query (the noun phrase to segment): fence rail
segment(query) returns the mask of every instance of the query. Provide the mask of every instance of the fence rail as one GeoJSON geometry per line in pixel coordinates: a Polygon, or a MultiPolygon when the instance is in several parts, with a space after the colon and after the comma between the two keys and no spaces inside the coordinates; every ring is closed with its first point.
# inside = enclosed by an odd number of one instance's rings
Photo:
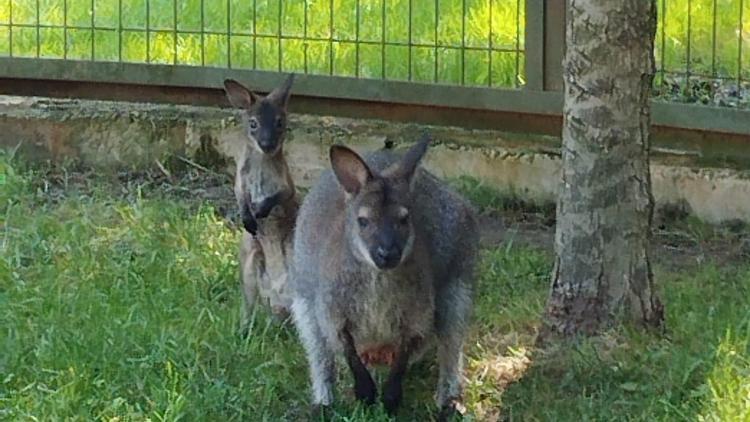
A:
{"type": "MultiPolygon", "coordinates": [[[[565,9],[564,0],[102,0],[0,0],[0,77],[174,85],[218,86],[226,74],[250,81],[261,90],[278,76],[268,72],[295,72],[309,75],[297,86],[308,95],[537,114],[559,115],[561,108],[561,59],[563,50],[565,9]]],[[[659,26],[654,52],[659,66],[654,91],[665,100],[735,107],[701,110],[697,107],[658,104],[655,120],[671,115],[665,120],[684,128],[706,123],[704,130],[750,134],[750,0],[658,0],[659,26]],[[722,116],[704,121],[702,116],[722,116]],[[689,113],[682,118],[675,110],[689,113]]]]}

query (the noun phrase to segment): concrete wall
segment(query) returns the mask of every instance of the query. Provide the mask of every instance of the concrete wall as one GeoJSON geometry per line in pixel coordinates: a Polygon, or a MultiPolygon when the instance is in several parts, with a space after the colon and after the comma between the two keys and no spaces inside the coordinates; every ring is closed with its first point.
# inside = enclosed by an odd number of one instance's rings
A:
{"type": "MultiPolygon", "coordinates": [[[[233,111],[198,107],[0,96],[0,146],[19,149],[35,158],[56,160],[73,159],[102,169],[141,168],[155,165],[156,160],[166,163],[178,155],[188,157],[201,164],[221,167],[233,173],[233,160],[245,142],[233,111]]],[[[295,179],[300,186],[309,186],[327,164],[327,148],[334,143],[343,143],[361,151],[381,148],[387,143],[399,144],[414,141],[427,128],[437,141],[428,156],[426,166],[442,177],[472,176],[503,191],[509,191],[532,200],[553,202],[557,185],[560,163],[557,138],[529,136],[492,131],[470,130],[452,127],[429,127],[372,120],[361,120],[293,114],[290,119],[286,150],[295,179]]],[[[685,151],[660,151],[652,157],[652,173],[654,193],[658,205],[679,205],[700,218],[712,222],[738,219],[750,222],[750,171],[715,168],[700,168],[685,151]]]]}

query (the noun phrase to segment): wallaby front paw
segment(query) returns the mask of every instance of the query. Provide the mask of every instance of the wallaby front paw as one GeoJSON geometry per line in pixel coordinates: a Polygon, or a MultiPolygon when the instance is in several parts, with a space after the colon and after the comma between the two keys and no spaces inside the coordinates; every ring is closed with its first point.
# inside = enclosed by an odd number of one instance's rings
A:
{"type": "Polygon", "coordinates": [[[385,409],[388,414],[394,416],[402,400],[403,396],[401,382],[397,383],[392,383],[388,384],[384,387],[382,401],[385,409]]]}
{"type": "Polygon", "coordinates": [[[356,399],[363,402],[368,405],[374,404],[376,398],[377,392],[376,386],[374,382],[370,377],[366,378],[363,377],[362,379],[356,379],[355,384],[354,391],[356,399]]]}

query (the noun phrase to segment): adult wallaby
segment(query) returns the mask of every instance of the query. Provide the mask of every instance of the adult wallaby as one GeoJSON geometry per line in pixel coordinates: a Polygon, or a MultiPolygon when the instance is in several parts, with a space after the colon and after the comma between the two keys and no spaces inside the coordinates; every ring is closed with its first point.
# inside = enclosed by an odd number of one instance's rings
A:
{"type": "Polygon", "coordinates": [[[242,110],[243,127],[248,141],[244,145],[236,165],[235,194],[245,230],[241,242],[240,253],[241,275],[245,301],[242,314],[241,329],[246,328],[252,308],[259,298],[270,307],[274,316],[280,319],[286,319],[290,312],[291,296],[287,286],[288,262],[291,258],[292,234],[299,204],[283,151],[287,119],[287,107],[294,76],[292,73],[283,84],[264,97],[259,96],[234,80],[225,80],[224,85],[229,101],[233,106],[242,110]]]}
{"type": "Polygon", "coordinates": [[[382,402],[389,413],[395,412],[402,398],[402,380],[409,364],[419,357],[429,343],[436,343],[439,374],[437,401],[442,419],[454,412],[459,403],[462,387],[462,349],[472,303],[473,270],[479,235],[473,210],[465,200],[435,177],[418,166],[428,146],[429,139],[426,135],[403,155],[387,150],[377,151],[363,158],[349,148],[334,145],[330,150],[332,171],[326,171],[304,200],[298,216],[295,234],[292,285],[294,296],[292,313],[309,361],[314,409],[332,404],[335,375],[334,354],[342,352],[353,375],[355,397],[367,403],[375,402],[376,387],[366,364],[385,363],[391,367],[382,391],[382,402]]]}

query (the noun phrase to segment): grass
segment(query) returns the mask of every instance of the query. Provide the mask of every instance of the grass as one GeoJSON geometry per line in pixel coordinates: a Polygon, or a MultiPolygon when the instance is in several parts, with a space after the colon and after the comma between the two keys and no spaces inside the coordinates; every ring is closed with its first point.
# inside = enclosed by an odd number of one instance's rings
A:
{"type": "MultiPolygon", "coordinates": [[[[218,216],[214,205],[193,195],[174,196],[149,183],[132,183],[126,188],[101,175],[73,182],[73,169],[55,170],[63,176],[51,179],[48,170],[1,153],[0,173],[5,175],[0,198],[0,420],[300,420],[308,403],[306,363],[294,331],[275,325],[263,313],[256,313],[249,338],[236,335],[240,304],[236,252],[239,232],[218,216]]],[[[517,244],[500,244],[482,251],[475,319],[467,346],[467,403],[471,420],[491,420],[501,414],[515,420],[689,420],[748,421],[750,413],[750,264],[712,264],[676,271],[656,269],[667,311],[668,337],[656,336],[624,326],[599,338],[542,352],[530,346],[547,291],[550,257],[548,253],[517,244]]],[[[436,368],[423,363],[410,374],[402,420],[427,420],[432,404],[436,368]]],[[[381,409],[359,408],[348,393],[349,377],[343,370],[334,421],[387,420],[381,409]]],[[[498,203],[475,194],[485,203],[498,203]]]]}
{"type": "MultiPolygon", "coordinates": [[[[516,86],[524,84],[524,66],[525,0],[444,0],[418,2],[407,0],[258,0],[251,3],[244,0],[211,1],[189,0],[67,0],[67,10],[62,0],[2,0],[0,4],[0,49],[0,55],[53,57],[89,60],[164,63],[290,71],[340,75],[473,85],[516,86]],[[409,41],[419,46],[407,48],[409,41]],[[120,34],[119,27],[129,29],[120,34]],[[36,24],[45,26],[37,31],[36,24]]],[[[657,33],[656,56],[661,69],[666,71],[658,80],[681,86],[684,96],[694,96],[685,83],[669,73],[714,76],[737,80],[750,78],[750,3],[738,0],[659,0],[660,27],[657,33]]]]}

